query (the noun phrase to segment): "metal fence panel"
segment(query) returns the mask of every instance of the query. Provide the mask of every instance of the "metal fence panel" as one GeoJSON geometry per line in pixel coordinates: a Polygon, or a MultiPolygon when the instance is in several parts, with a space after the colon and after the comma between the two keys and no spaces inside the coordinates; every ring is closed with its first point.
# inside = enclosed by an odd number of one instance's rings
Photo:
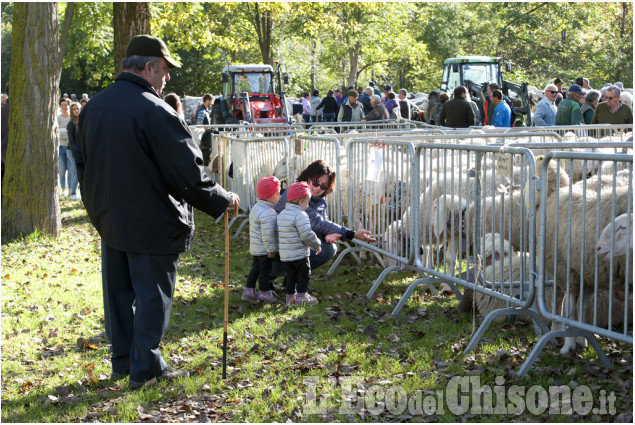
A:
{"type": "MultiPolygon", "coordinates": [[[[543,315],[554,322],[632,344],[633,338],[628,329],[632,313],[632,246],[618,256],[614,251],[614,241],[607,259],[597,255],[596,246],[604,227],[613,226],[617,217],[624,214],[632,218],[633,183],[632,155],[622,154],[602,154],[567,152],[554,152],[546,155],[541,167],[539,245],[539,292],[538,305],[543,315]],[[564,163],[572,160],[601,163],[598,174],[576,182],[567,179],[564,163]],[[553,289],[549,290],[545,283],[553,278],[553,289]]],[[[628,238],[632,240],[632,226],[630,219],[627,230],[628,238]]]]}
{"type": "Polygon", "coordinates": [[[407,234],[411,224],[401,222],[404,212],[410,207],[412,200],[412,170],[414,163],[414,148],[410,142],[402,141],[363,139],[349,141],[347,148],[347,171],[342,171],[348,175],[346,197],[342,199],[342,210],[348,212],[348,227],[354,229],[366,229],[380,241],[376,244],[356,242],[361,247],[404,263],[411,263],[412,259],[411,243],[407,240],[403,243],[396,243],[398,235],[407,234]]]}
{"type": "Polygon", "coordinates": [[[288,142],[286,138],[262,138],[244,139],[229,137],[231,153],[229,159],[233,166],[233,172],[228,184],[231,191],[237,194],[241,200],[241,209],[248,212],[253,204],[258,200],[256,193],[256,185],[260,178],[273,175],[274,169],[281,159],[287,156],[288,148],[288,142]]]}
{"type": "Polygon", "coordinates": [[[304,123],[298,123],[308,129],[315,130],[333,130],[339,133],[343,133],[351,131],[362,132],[370,132],[396,130],[413,129],[420,126],[414,121],[401,121],[379,120],[365,123],[357,122],[326,122],[304,123]]]}
{"type": "MultiPolygon", "coordinates": [[[[504,131],[509,133],[518,132],[535,132],[554,131],[563,136],[564,142],[599,142],[606,141],[621,142],[632,141],[633,125],[592,124],[594,125],[560,126],[538,127],[518,127],[510,128],[504,131]]],[[[486,129],[486,131],[496,131],[492,129],[486,129]]],[[[499,132],[503,129],[495,129],[499,132]]]]}
{"type": "Polygon", "coordinates": [[[534,170],[534,161],[531,152],[526,149],[492,145],[486,146],[472,146],[445,144],[419,144],[417,148],[417,172],[419,176],[417,192],[420,202],[416,204],[414,231],[416,247],[422,250],[420,255],[415,256],[415,264],[420,271],[452,285],[460,285],[502,300],[511,305],[527,308],[533,303],[533,279],[531,275],[535,258],[533,219],[524,206],[532,204],[533,200],[525,196],[520,188],[530,183],[534,170]],[[501,276],[504,265],[511,262],[512,251],[523,253],[520,277],[512,276],[510,270],[508,276],[501,276]],[[509,245],[509,255],[487,262],[496,254],[486,252],[486,241],[488,237],[490,245],[497,242],[499,246],[509,245]],[[500,278],[496,281],[488,281],[484,278],[487,267],[493,269],[491,274],[500,278]]]}

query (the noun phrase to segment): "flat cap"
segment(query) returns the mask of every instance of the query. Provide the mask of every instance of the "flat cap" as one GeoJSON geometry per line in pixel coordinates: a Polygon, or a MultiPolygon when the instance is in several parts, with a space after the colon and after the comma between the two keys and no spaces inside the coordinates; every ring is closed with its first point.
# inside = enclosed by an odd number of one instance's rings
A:
{"type": "Polygon", "coordinates": [[[126,56],[131,56],[136,55],[140,56],[161,57],[166,60],[170,68],[180,68],[180,66],[171,56],[166,44],[159,38],[146,34],[138,35],[132,38],[127,48],[126,56]]]}

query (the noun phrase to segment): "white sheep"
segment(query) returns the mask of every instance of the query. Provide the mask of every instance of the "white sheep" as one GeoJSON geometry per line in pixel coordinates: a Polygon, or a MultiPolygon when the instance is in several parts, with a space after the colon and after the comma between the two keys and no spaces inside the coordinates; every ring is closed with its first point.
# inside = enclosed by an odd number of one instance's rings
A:
{"type": "MultiPolygon", "coordinates": [[[[524,278],[527,283],[530,277],[530,258],[528,254],[513,252],[509,241],[503,240],[503,248],[501,249],[499,234],[486,234],[484,238],[484,257],[483,262],[485,266],[483,274],[486,281],[494,284],[494,289],[502,282],[520,282],[524,263],[524,278]]],[[[583,322],[601,327],[607,327],[609,323],[608,316],[610,293],[608,289],[599,288],[596,299],[592,291],[585,296],[583,306],[583,322]],[[594,319],[594,309],[597,309],[597,317],[594,319]]],[[[476,290],[474,295],[474,303],[480,317],[483,318],[493,311],[507,307],[507,302],[476,290]]],[[[624,307],[625,297],[623,291],[614,290],[612,300],[612,314],[611,323],[616,326],[624,322],[624,307]]],[[[553,303],[553,286],[545,286],[544,295],[546,308],[551,312],[553,303]]],[[[524,314],[518,314],[516,319],[530,324],[531,316],[524,314]]],[[[505,321],[505,316],[499,316],[494,320],[500,322],[505,321]]],[[[542,317],[546,324],[550,326],[550,320],[542,317]]],[[[629,297],[629,305],[632,305],[632,293],[629,297]]],[[[632,324],[632,319],[629,315],[627,323],[632,324]]],[[[559,295],[557,301],[563,298],[559,295]]]]}
{"type": "MultiPolygon", "coordinates": [[[[530,279],[530,254],[514,252],[511,247],[511,243],[507,240],[503,240],[502,247],[500,243],[501,236],[497,233],[487,233],[484,238],[483,279],[492,285],[493,289],[517,297],[518,288],[511,289],[502,287],[501,283],[512,282],[520,283],[521,279],[528,283],[530,279]]],[[[481,318],[486,317],[490,312],[508,307],[506,301],[477,290],[473,294],[475,306],[481,318]]],[[[518,314],[515,319],[525,322],[531,322],[531,316],[524,314],[518,314]]],[[[498,316],[493,320],[499,322],[506,320],[506,316],[498,316]]],[[[551,297],[546,295],[546,302],[550,301],[551,297]]],[[[545,322],[549,325],[549,321],[545,322]]]]}
{"type": "MultiPolygon", "coordinates": [[[[595,285],[600,289],[608,288],[610,277],[619,282],[625,279],[626,264],[622,258],[615,259],[613,273],[609,268],[608,262],[597,262],[597,280],[594,266],[595,244],[588,241],[583,245],[581,242],[583,233],[589,239],[595,234],[597,221],[602,228],[612,221],[613,202],[612,195],[613,188],[600,189],[600,193],[592,190],[583,191],[581,181],[570,186],[561,184],[569,178],[561,167],[560,170],[560,187],[556,186],[557,167],[555,161],[550,163],[548,169],[545,244],[545,264],[551,266],[558,265],[553,271],[557,283],[561,289],[566,282],[570,282],[569,302],[563,299],[562,306],[569,305],[569,313],[560,313],[571,318],[577,318],[577,300],[580,281],[587,287],[586,294],[592,293],[595,285]],[[583,202],[586,206],[586,218],[583,223],[581,211],[583,202]],[[571,214],[569,212],[569,203],[573,206],[571,214]],[[559,219],[559,224],[556,228],[556,219],[559,219]],[[583,265],[581,258],[586,259],[583,265]],[[571,246],[566,242],[571,240],[571,246]]],[[[626,213],[628,206],[628,185],[615,187],[615,215],[626,213]]],[[[575,348],[575,338],[568,338],[561,352],[566,353],[575,348]]],[[[542,159],[538,158],[537,169],[539,169],[542,159]]]]}
{"type": "Polygon", "coordinates": [[[604,228],[596,245],[596,251],[598,255],[608,261],[613,253],[613,257],[625,256],[628,251],[632,251],[632,240],[633,236],[632,231],[632,213],[630,214],[623,214],[615,218],[614,224],[610,223],[604,228]],[[611,252],[611,241],[614,237],[614,250],[611,252]]]}
{"type": "Polygon", "coordinates": [[[433,235],[439,246],[443,245],[445,254],[445,273],[454,276],[457,255],[462,233],[463,235],[462,225],[465,221],[465,214],[468,208],[468,202],[459,197],[443,195],[433,201],[430,212],[433,235]]]}

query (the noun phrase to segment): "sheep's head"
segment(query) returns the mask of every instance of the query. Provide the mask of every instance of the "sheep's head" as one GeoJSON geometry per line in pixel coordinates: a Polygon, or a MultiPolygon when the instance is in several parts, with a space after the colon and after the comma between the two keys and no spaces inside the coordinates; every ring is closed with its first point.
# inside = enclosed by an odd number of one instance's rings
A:
{"type": "Polygon", "coordinates": [[[486,258],[491,257],[496,260],[502,256],[505,257],[509,256],[513,251],[510,242],[504,239],[501,246],[501,235],[498,233],[489,233],[484,235],[484,240],[483,245],[484,255],[486,258]]]}
{"type": "Polygon", "coordinates": [[[449,232],[453,230],[457,235],[462,233],[460,225],[464,220],[463,216],[468,207],[467,201],[456,196],[447,196],[443,195],[433,201],[431,208],[431,221],[433,228],[434,235],[438,238],[447,230],[449,232]]]}
{"type": "MultiPolygon", "coordinates": [[[[569,186],[570,180],[568,175],[562,166],[558,167],[558,161],[550,161],[547,170],[547,197],[561,188],[569,186]]],[[[541,169],[545,158],[543,155],[536,157],[536,164],[535,168],[537,176],[541,176],[541,169]]],[[[526,207],[530,210],[529,199],[529,191],[530,179],[528,179],[523,190],[524,190],[524,198],[527,203],[526,207]]],[[[536,185],[535,198],[536,207],[538,207],[540,203],[540,187],[542,187],[542,182],[536,185]]]]}
{"type": "Polygon", "coordinates": [[[596,251],[599,256],[609,260],[611,256],[611,243],[612,235],[614,235],[614,246],[613,257],[625,256],[629,250],[632,250],[632,214],[622,214],[614,220],[615,227],[613,227],[613,223],[609,223],[603,230],[596,246],[596,251]]]}

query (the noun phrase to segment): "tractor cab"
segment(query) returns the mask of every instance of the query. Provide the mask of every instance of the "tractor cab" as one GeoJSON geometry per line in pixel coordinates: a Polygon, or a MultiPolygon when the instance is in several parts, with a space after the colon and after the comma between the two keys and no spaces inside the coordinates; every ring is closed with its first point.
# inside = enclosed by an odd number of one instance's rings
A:
{"type": "MultiPolygon", "coordinates": [[[[441,91],[446,91],[452,97],[454,89],[460,85],[466,86],[470,83],[482,84],[497,83],[501,88],[503,85],[503,63],[500,58],[474,56],[472,57],[461,57],[446,59],[444,62],[444,67],[443,76],[441,84],[441,91]]],[[[510,69],[509,64],[504,62],[506,71],[510,69]]]]}
{"type": "Polygon", "coordinates": [[[282,84],[288,82],[288,77],[281,78],[280,66],[276,60],[277,71],[271,65],[257,64],[233,65],[224,67],[222,71],[222,94],[216,99],[215,104],[213,118],[214,123],[236,123],[243,121],[254,123],[282,123],[288,121],[288,115],[282,84]]]}
{"type": "Polygon", "coordinates": [[[222,90],[224,95],[239,95],[240,93],[257,94],[275,92],[272,85],[274,80],[273,75],[273,68],[268,65],[264,65],[252,66],[245,65],[241,66],[236,66],[224,67],[222,76],[223,84],[222,90]]]}
{"type": "Polygon", "coordinates": [[[440,90],[431,92],[428,99],[428,108],[426,112],[426,117],[432,117],[435,106],[438,102],[438,97],[441,92],[446,92],[452,99],[455,88],[460,85],[465,86],[470,94],[471,98],[477,105],[482,114],[487,86],[491,83],[497,83],[505,96],[511,100],[518,118],[516,125],[531,126],[531,118],[527,83],[518,84],[504,80],[504,74],[511,71],[510,64],[499,57],[473,56],[459,56],[461,57],[450,58],[445,60],[440,90]]]}

